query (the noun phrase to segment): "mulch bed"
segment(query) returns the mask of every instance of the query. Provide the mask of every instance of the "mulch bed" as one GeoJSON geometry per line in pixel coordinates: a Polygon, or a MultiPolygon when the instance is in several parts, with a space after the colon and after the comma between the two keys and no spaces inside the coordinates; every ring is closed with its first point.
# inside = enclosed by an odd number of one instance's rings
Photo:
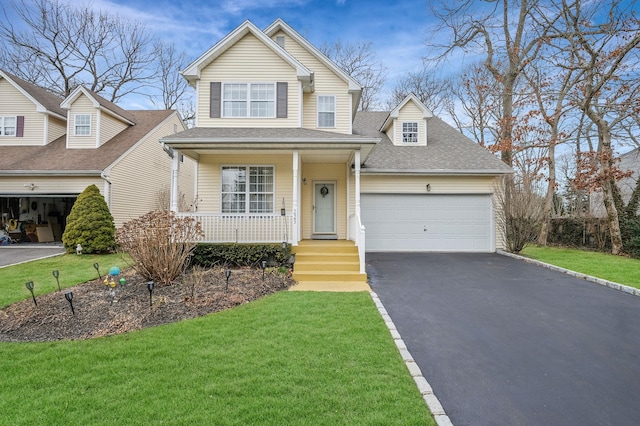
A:
{"type": "Polygon", "coordinates": [[[224,269],[216,268],[202,272],[199,280],[196,275],[186,274],[171,285],[155,285],[151,304],[146,280],[132,270],[123,271],[116,281],[125,276],[126,282],[124,286],[116,285],[114,290],[115,296],[112,302],[111,287],[98,279],[70,288],[36,297],[37,308],[31,298],[8,306],[0,311],[0,341],[24,342],[86,339],[112,335],[201,316],[240,305],[278,291],[287,289],[294,283],[289,274],[284,274],[274,270],[267,270],[263,280],[263,271],[244,267],[232,270],[227,289],[224,269]],[[65,292],[73,292],[74,315],[65,297],[65,292]]]}

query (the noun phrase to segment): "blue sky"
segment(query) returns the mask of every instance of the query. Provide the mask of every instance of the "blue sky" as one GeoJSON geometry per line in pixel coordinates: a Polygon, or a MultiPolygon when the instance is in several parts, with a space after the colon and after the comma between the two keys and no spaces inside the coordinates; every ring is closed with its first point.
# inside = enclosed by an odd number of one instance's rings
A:
{"type": "Polygon", "coordinates": [[[428,2],[424,0],[334,0],[327,1],[311,0],[222,0],[218,1],[178,0],[94,0],[90,3],[97,9],[102,9],[144,22],[148,29],[160,39],[174,41],[177,47],[186,51],[189,62],[193,60],[248,18],[261,29],[265,28],[277,18],[281,18],[316,46],[340,40],[344,42],[372,42],[378,58],[383,61],[387,69],[387,89],[392,88],[398,77],[410,71],[418,71],[423,65],[422,59],[427,53],[425,42],[430,22],[428,2]]]}

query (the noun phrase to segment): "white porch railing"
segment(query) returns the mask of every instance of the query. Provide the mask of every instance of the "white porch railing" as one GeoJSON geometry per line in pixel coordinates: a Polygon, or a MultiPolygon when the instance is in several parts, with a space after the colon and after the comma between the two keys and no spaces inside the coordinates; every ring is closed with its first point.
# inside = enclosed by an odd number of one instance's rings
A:
{"type": "Polygon", "coordinates": [[[358,249],[359,258],[360,266],[360,273],[366,273],[365,256],[365,236],[366,238],[365,228],[362,224],[359,215],[355,214],[349,215],[349,239],[355,242],[358,249]]]}
{"type": "Polygon", "coordinates": [[[291,243],[293,217],[290,213],[285,216],[273,214],[256,214],[244,215],[222,214],[188,213],[178,213],[177,215],[183,217],[187,216],[192,217],[201,223],[204,236],[199,242],[218,243],[280,243],[284,241],[291,243]]]}

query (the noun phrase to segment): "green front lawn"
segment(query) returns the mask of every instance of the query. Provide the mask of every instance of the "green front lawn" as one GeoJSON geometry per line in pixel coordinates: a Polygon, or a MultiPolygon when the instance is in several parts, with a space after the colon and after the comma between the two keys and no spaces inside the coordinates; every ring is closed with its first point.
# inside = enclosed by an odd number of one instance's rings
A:
{"type": "Polygon", "coordinates": [[[251,424],[280,425],[356,425],[371,424],[424,425],[435,424],[368,293],[340,293],[282,292],[234,309],[196,319],[111,337],[91,340],[48,343],[0,343],[0,425],[52,424],[93,425],[136,424],[243,425],[251,424]]]}
{"type": "Polygon", "coordinates": [[[637,288],[640,288],[640,260],[628,258],[602,253],[566,248],[535,246],[534,245],[525,247],[521,254],[527,257],[585,274],[637,288]]]}
{"type": "Polygon", "coordinates": [[[57,290],[56,280],[52,274],[53,270],[58,270],[61,288],[70,287],[97,278],[98,274],[93,264],[98,263],[102,275],[106,275],[112,266],[123,268],[131,264],[130,258],[126,255],[119,254],[101,255],[84,255],[67,254],[11,266],[0,269],[0,308],[17,301],[31,297],[25,286],[25,282],[34,281],[34,291],[35,295],[45,294],[57,290]]]}

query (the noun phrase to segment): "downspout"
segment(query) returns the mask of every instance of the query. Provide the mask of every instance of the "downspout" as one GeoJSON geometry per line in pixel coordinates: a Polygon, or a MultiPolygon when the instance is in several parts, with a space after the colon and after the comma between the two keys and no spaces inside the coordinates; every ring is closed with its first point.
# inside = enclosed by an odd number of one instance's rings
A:
{"type": "Polygon", "coordinates": [[[101,172],[101,177],[104,181],[103,191],[105,200],[106,200],[109,210],[109,211],[113,213],[111,210],[112,202],[112,194],[111,187],[112,183],[109,179],[109,177],[105,172],[101,172]]]}
{"type": "Polygon", "coordinates": [[[173,212],[177,214],[178,210],[179,188],[178,183],[180,156],[179,151],[175,150],[173,152],[172,162],[171,183],[170,198],[171,196],[170,209],[173,212]]]}

